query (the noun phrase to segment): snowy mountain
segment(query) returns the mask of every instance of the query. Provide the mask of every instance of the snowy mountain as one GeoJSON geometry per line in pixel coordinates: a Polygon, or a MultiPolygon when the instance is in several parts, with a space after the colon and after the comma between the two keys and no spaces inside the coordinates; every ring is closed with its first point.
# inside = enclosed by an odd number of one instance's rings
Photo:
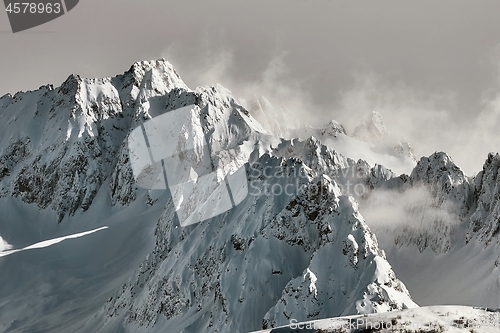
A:
{"type": "MultiPolygon", "coordinates": [[[[132,331],[173,328],[185,332],[211,331],[223,327],[229,331],[247,331],[286,324],[290,318],[319,318],[334,315],[387,311],[415,306],[404,286],[395,276],[377,245],[376,240],[364,223],[352,199],[342,196],[334,181],[325,176],[318,177],[313,175],[300,180],[306,187],[296,196],[275,196],[263,193],[248,196],[244,202],[228,213],[188,229],[175,228],[171,222],[174,218],[172,205],[168,205],[157,229],[156,247],[137,273],[109,303],[106,311],[91,330],[102,327],[105,332],[126,319],[132,331]],[[314,192],[313,185],[321,186],[321,193],[314,192]]],[[[274,166],[277,170],[301,167],[294,161],[265,154],[257,162],[259,166],[274,166]]],[[[271,180],[270,187],[293,185],[297,178],[286,178],[277,183],[271,180]]],[[[261,188],[262,181],[255,180],[251,186],[261,188]]]]}
{"type": "Polygon", "coordinates": [[[126,147],[123,143],[129,130],[137,125],[140,120],[154,117],[148,110],[151,104],[161,105],[169,92],[173,89],[187,89],[169,63],[162,61],[136,63],[125,73],[117,77],[91,80],[72,75],[56,90],[51,86],[42,87],[36,91],[3,96],[0,113],[2,155],[0,159],[2,185],[0,195],[19,197],[25,202],[36,204],[41,210],[50,207],[58,213],[60,222],[66,214],[72,215],[79,209],[87,210],[104,181],[110,176],[111,195],[115,202],[126,203],[134,199],[133,182],[129,180],[123,165],[127,156],[126,147]]]}
{"type": "Polygon", "coordinates": [[[483,170],[474,177],[467,177],[446,153],[440,152],[427,157],[422,157],[410,176],[403,175],[379,183],[366,201],[361,204],[361,211],[378,237],[380,242],[396,272],[408,286],[418,303],[422,305],[443,304],[463,304],[496,308],[500,307],[500,285],[498,277],[499,256],[500,250],[497,228],[498,184],[499,154],[490,154],[484,164],[483,170]]]}
{"type": "MultiPolygon", "coordinates": [[[[143,332],[247,332],[287,325],[292,319],[300,322],[342,316],[400,311],[417,307],[403,281],[409,280],[419,295],[426,295],[415,280],[418,270],[406,267],[412,256],[416,267],[441,265],[445,256],[459,268],[465,250],[490,251],[467,268],[486,274],[491,298],[480,297],[474,300],[497,308],[496,265],[483,265],[498,254],[498,156],[490,155],[482,171],[474,178],[467,177],[444,152],[420,160],[416,166],[410,145],[391,136],[376,113],[349,137],[342,125],[331,119],[321,128],[289,126],[286,113],[279,114],[264,98],[242,105],[221,85],[189,89],[167,60],[136,62],[126,73],[111,78],[84,79],[72,74],[60,87],[44,86],[38,90],[2,96],[0,105],[0,267],[9,274],[0,276],[0,331],[143,332]],[[378,224],[390,214],[402,210],[404,214],[395,216],[395,225],[378,224]],[[388,211],[387,200],[399,205],[388,211]],[[385,209],[383,217],[372,207],[385,209]]],[[[452,271],[433,278],[436,286],[445,285],[452,271]]],[[[462,283],[462,287],[477,292],[480,287],[472,278],[462,283]]],[[[443,290],[457,291],[452,283],[443,290]]]]}
{"type": "Polygon", "coordinates": [[[397,157],[408,158],[415,160],[414,153],[409,143],[402,139],[397,138],[387,130],[379,112],[373,111],[370,118],[357,126],[352,134],[353,137],[365,142],[371,143],[373,151],[377,151],[397,157]]]}
{"type": "Polygon", "coordinates": [[[297,119],[291,116],[286,108],[278,108],[274,106],[264,97],[256,97],[248,101],[242,99],[242,103],[253,117],[261,124],[264,131],[273,136],[291,140],[297,138],[305,140],[311,137],[317,138],[325,145],[334,149],[347,157],[357,160],[361,159],[367,161],[370,165],[381,164],[398,174],[404,173],[409,174],[416,165],[416,161],[413,150],[408,142],[395,136],[387,130],[380,114],[375,111],[371,112],[367,120],[361,122],[349,136],[343,125],[332,119],[326,122],[321,126],[315,126],[308,123],[302,123],[297,119]]]}

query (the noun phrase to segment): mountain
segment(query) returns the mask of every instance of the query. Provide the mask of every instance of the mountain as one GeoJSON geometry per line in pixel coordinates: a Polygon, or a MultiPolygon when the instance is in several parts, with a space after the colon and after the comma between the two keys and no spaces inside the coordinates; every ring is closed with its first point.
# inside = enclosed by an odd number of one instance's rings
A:
{"type": "Polygon", "coordinates": [[[148,112],[148,105],[162,105],[171,91],[187,88],[170,64],[164,61],[135,63],[126,73],[113,78],[95,79],[83,79],[73,74],[59,87],[45,86],[36,91],[3,96],[0,112],[2,138],[1,142],[0,177],[2,184],[0,195],[19,197],[24,202],[36,204],[41,210],[50,207],[57,212],[59,222],[67,215],[72,215],[79,209],[88,210],[97,192],[106,179],[110,178],[112,201],[124,204],[134,199],[134,185],[130,178],[130,173],[125,166],[128,153],[124,140],[131,128],[135,127],[141,119],[148,119],[156,115],[148,112]]]}
{"type": "MultiPolygon", "coordinates": [[[[410,281],[419,296],[427,294],[416,278],[418,271],[404,265],[438,267],[445,256],[458,268],[471,246],[482,254],[465,266],[487,276],[490,298],[481,297],[475,300],[494,305],[498,290],[494,289],[496,265],[485,266],[497,252],[498,155],[491,155],[476,178],[468,178],[444,152],[415,162],[409,145],[403,144],[401,154],[377,113],[350,137],[342,125],[332,119],[321,128],[285,126],[287,117],[264,99],[242,105],[221,85],[189,89],[167,60],[136,62],[126,73],[113,77],[88,80],[72,74],[60,87],[46,86],[34,91],[0,97],[0,226],[0,268],[9,274],[0,275],[0,330],[16,332],[34,331],[111,332],[245,332],[287,325],[291,320],[306,321],[342,316],[400,311],[418,307],[403,282],[410,281]],[[390,212],[409,211],[411,226],[397,221],[389,227],[379,224],[373,206],[390,212]],[[387,199],[399,205],[388,210],[387,199]]],[[[451,292],[457,290],[449,269],[440,276],[433,276],[433,284],[451,292]]],[[[474,283],[474,279],[464,279],[460,287],[477,293],[481,285],[474,283]]]]}
{"type": "Polygon", "coordinates": [[[264,131],[273,136],[291,140],[297,138],[305,140],[311,137],[318,139],[325,145],[336,150],[345,156],[357,160],[364,160],[372,166],[376,164],[383,165],[397,174],[411,173],[416,164],[413,150],[408,142],[393,135],[386,129],[381,116],[378,112],[372,112],[369,118],[356,127],[353,133],[349,135],[343,125],[332,119],[319,127],[306,123],[300,123],[297,119],[290,116],[288,110],[275,108],[266,98],[262,97],[243,102],[243,105],[249,105],[248,109],[250,114],[261,124],[264,131]]]}
{"type": "Polygon", "coordinates": [[[437,152],[428,157],[422,157],[410,176],[403,175],[378,183],[368,199],[360,204],[360,210],[379,239],[381,245],[399,277],[405,282],[420,305],[447,304],[460,304],[495,308],[499,307],[500,284],[498,278],[499,255],[500,251],[497,224],[499,154],[490,154],[484,164],[483,170],[474,177],[469,177],[455,164],[450,156],[443,152],[437,152]],[[391,211],[390,215],[380,213],[384,211],[391,211]]]}
{"type": "Polygon", "coordinates": [[[370,118],[357,126],[354,130],[352,134],[353,137],[365,142],[372,143],[374,151],[381,151],[397,157],[408,157],[415,161],[414,153],[409,143],[404,140],[397,138],[389,132],[386,128],[380,113],[373,111],[370,118]]]}
{"type": "MultiPolygon", "coordinates": [[[[99,321],[88,329],[94,330],[103,326],[103,331],[111,330],[125,318],[133,331],[173,328],[185,332],[212,331],[224,326],[228,331],[247,331],[286,324],[290,318],[319,318],[334,315],[387,311],[415,306],[403,284],[397,278],[377,245],[376,240],[363,221],[353,200],[342,195],[334,181],[325,176],[317,176],[313,174],[300,180],[303,190],[295,196],[276,196],[263,193],[250,194],[242,203],[228,213],[187,229],[175,228],[171,222],[175,218],[173,205],[169,204],[156,230],[156,248],[134,276],[108,304],[99,321]]],[[[301,166],[295,161],[266,154],[257,160],[255,173],[271,166],[281,173],[301,166]]],[[[252,180],[251,187],[261,189],[263,182],[269,181],[269,188],[283,188],[297,181],[295,177],[286,177],[278,182],[272,179],[252,180]]]]}
{"type": "MultiPolygon", "coordinates": [[[[498,154],[490,154],[484,164],[482,171],[475,177],[473,187],[475,190],[475,210],[470,217],[470,221],[467,239],[469,241],[475,237],[487,244],[494,242],[498,243],[498,236],[500,232],[500,180],[499,176],[500,162],[500,155],[498,154]]],[[[496,266],[500,263],[499,259],[496,266]]]]}

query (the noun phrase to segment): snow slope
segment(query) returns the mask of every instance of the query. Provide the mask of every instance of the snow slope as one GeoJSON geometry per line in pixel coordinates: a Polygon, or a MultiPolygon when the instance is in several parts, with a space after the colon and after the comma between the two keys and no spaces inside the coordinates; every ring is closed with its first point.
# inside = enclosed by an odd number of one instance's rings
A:
{"type": "Polygon", "coordinates": [[[292,321],[289,325],[270,330],[264,330],[253,333],[290,333],[294,332],[323,333],[347,333],[370,332],[390,332],[413,333],[425,332],[482,333],[489,333],[500,332],[500,312],[496,310],[483,308],[474,308],[462,306],[430,306],[396,312],[362,316],[356,316],[340,317],[323,320],[301,322],[296,320],[292,321]]]}
{"type": "Polygon", "coordinates": [[[14,245],[14,249],[20,249],[31,244],[43,242],[48,246],[19,251],[13,250],[8,255],[0,257],[0,269],[3,273],[0,277],[0,332],[73,332],[105,303],[113,292],[122,285],[154,246],[154,225],[161,213],[165,200],[156,207],[144,204],[145,198],[125,208],[111,207],[105,197],[105,191],[100,191],[96,197],[97,202],[83,214],[73,217],[68,221],[57,224],[54,219],[57,215],[53,212],[39,210],[21,202],[19,198],[0,198],[2,213],[0,229],[14,245]],[[107,227],[99,231],[82,235],[85,230],[94,230],[107,227]],[[83,236],[78,238],[66,237],[76,234],[83,236]],[[55,239],[65,239],[56,243],[55,239]]]}

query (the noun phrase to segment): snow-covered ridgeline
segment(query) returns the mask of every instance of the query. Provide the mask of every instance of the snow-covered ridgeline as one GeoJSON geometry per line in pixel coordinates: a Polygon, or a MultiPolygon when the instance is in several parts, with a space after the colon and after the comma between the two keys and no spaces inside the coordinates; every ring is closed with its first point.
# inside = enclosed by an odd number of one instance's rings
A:
{"type": "MultiPolygon", "coordinates": [[[[58,212],[61,220],[66,213],[72,214],[78,209],[87,210],[104,180],[118,168],[123,167],[116,162],[125,162],[118,158],[123,147],[122,143],[130,130],[138,121],[153,117],[144,106],[149,103],[164,103],[165,95],[175,88],[187,89],[168,62],[162,60],[150,62],[135,63],[128,72],[113,78],[95,79],[83,79],[73,74],[56,90],[51,86],[42,87],[38,90],[4,97],[0,112],[2,137],[0,144],[2,155],[0,159],[1,179],[1,196],[9,195],[21,197],[25,202],[35,203],[41,208],[51,207],[58,212]]],[[[125,200],[121,193],[112,192],[113,196],[125,200]]]]}
{"type": "Polygon", "coordinates": [[[219,86],[200,88],[194,91],[189,90],[169,63],[164,60],[136,63],[124,74],[112,78],[96,79],[84,79],[72,74],[57,90],[50,86],[42,87],[36,91],[17,94],[13,97],[7,95],[2,98],[2,108],[0,112],[2,138],[0,144],[0,195],[21,197],[23,201],[36,204],[42,209],[50,207],[58,212],[61,220],[68,212],[71,216],[78,209],[87,210],[105,179],[110,178],[110,194],[113,203],[128,204],[136,198],[136,189],[130,165],[126,136],[142,122],[174,109],[191,104],[199,104],[204,111],[203,117],[206,131],[212,131],[213,144],[221,146],[232,144],[231,135],[240,138],[250,133],[249,128],[243,120],[239,121],[244,115],[247,121],[253,122],[241,106],[235,105],[227,90],[219,86]]]}

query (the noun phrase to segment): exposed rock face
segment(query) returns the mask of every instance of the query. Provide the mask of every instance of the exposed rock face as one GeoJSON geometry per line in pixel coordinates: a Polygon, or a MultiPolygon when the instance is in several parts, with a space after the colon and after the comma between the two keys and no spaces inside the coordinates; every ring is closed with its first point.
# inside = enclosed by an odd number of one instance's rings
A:
{"type": "Polygon", "coordinates": [[[500,225],[498,221],[500,216],[499,200],[500,196],[498,171],[500,166],[500,159],[499,155],[490,154],[484,164],[483,169],[478,175],[473,178],[467,177],[445,152],[437,152],[428,157],[422,157],[410,176],[391,177],[376,183],[375,188],[386,190],[399,190],[403,195],[412,191],[418,191],[419,187],[423,187],[422,191],[429,193],[414,197],[414,203],[408,205],[407,216],[427,221],[425,225],[407,225],[402,229],[396,231],[395,242],[399,245],[416,245],[421,253],[428,248],[439,254],[449,251],[451,246],[451,235],[463,226],[468,230],[465,238],[466,242],[476,239],[486,245],[499,242],[500,225]]]}
{"type": "Polygon", "coordinates": [[[474,198],[473,194],[474,190],[474,186],[470,184],[470,180],[445,152],[433,153],[430,157],[422,157],[411,174],[410,179],[413,184],[422,183],[430,187],[433,194],[438,197],[438,204],[443,205],[453,204],[452,209],[456,209],[458,204],[459,215],[463,217],[467,214],[469,210],[473,205],[474,198]]]}
{"type": "MultiPolygon", "coordinates": [[[[318,225],[319,235],[315,237],[319,243],[318,249],[313,253],[309,266],[302,275],[290,281],[285,287],[279,301],[266,313],[264,327],[274,327],[289,322],[291,318],[301,321],[310,318],[332,315],[336,316],[351,313],[366,313],[390,311],[400,308],[412,307],[416,305],[406,298],[407,292],[403,284],[396,279],[382,252],[378,248],[377,241],[364,223],[352,198],[341,196],[339,189],[332,187],[321,199],[299,196],[291,211],[286,210],[277,216],[282,221],[274,227],[280,231],[278,238],[288,240],[305,239],[301,235],[306,225],[301,225],[298,219],[293,219],[304,207],[308,215],[304,216],[304,220],[314,218],[313,223],[318,225]],[[353,286],[357,283],[364,286],[360,289],[353,286]],[[338,226],[338,217],[345,222],[338,226]],[[319,209],[326,206],[331,212],[319,209]],[[326,205],[324,201],[335,200],[326,205]],[[327,265],[332,269],[324,269],[327,265]],[[356,303],[350,300],[356,298],[356,303]]],[[[326,186],[336,186],[325,177],[322,182],[326,186]]]]}
{"type": "Polygon", "coordinates": [[[324,137],[336,137],[340,134],[347,135],[345,129],[341,124],[334,120],[332,120],[322,128],[320,134],[324,137]]]}
{"type": "Polygon", "coordinates": [[[4,178],[11,175],[11,173],[16,166],[25,159],[29,157],[31,153],[30,150],[30,138],[23,138],[15,142],[14,142],[5,149],[3,154],[0,158],[0,181],[4,178]]]}
{"type": "Polygon", "coordinates": [[[468,231],[467,240],[476,237],[488,244],[495,241],[500,242],[499,233],[500,235],[500,177],[499,173],[500,165],[500,154],[489,154],[481,172],[475,178],[475,189],[476,209],[472,214],[470,218],[469,233],[468,231]]]}
{"type": "Polygon", "coordinates": [[[50,207],[58,212],[60,221],[67,213],[72,216],[78,209],[87,210],[105,180],[109,178],[109,190],[112,203],[125,205],[135,200],[137,190],[130,165],[127,138],[128,134],[142,122],[174,109],[195,103],[205,110],[204,121],[206,131],[213,130],[215,125],[226,130],[213,135],[214,143],[225,141],[236,128],[234,124],[226,127],[216,124],[228,122],[230,117],[240,117],[239,112],[246,117],[245,110],[228,97],[229,92],[221,86],[199,88],[194,91],[189,90],[169,63],[164,60],[136,63],[124,74],[112,78],[96,79],[83,79],[73,74],[57,89],[48,86],[36,91],[17,94],[13,97],[3,96],[1,115],[4,129],[0,147],[5,147],[0,156],[0,167],[1,195],[19,196],[24,202],[37,204],[41,209],[50,207]],[[216,112],[209,111],[209,108],[224,108],[227,112],[221,120],[216,112]],[[15,122],[24,130],[19,133],[7,126],[15,122]]]}
{"type": "Polygon", "coordinates": [[[458,168],[447,154],[440,152],[420,159],[410,176],[403,175],[396,178],[387,176],[385,181],[378,181],[374,187],[385,192],[387,196],[392,196],[395,191],[400,193],[399,198],[395,198],[402,207],[397,208],[404,214],[401,218],[407,220],[399,222],[399,226],[393,228],[394,241],[398,246],[415,245],[421,253],[429,248],[437,254],[445,253],[450,250],[452,243],[451,237],[456,228],[468,216],[470,208],[474,206],[474,188],[470,183],[470,179],[458,168]]]}
{"type": "Polygon", "coordinates": [[[436,199],[435,205],[457,214],[457,218],[468,223],[468,230],[466,241],[476,238],[487,245],[494,241],[499,242],[498,235],[500,231],[499,219],[500,215],[500,196],[498,171],[500,166],[500,155],[489,154],[481,172],[473,179],[466,176],[447,154],[441,152],[433,154],[428,158],[422,158],[410,177],[410,181],[415,185],[422,183],[426,185],[436,199]]]}

